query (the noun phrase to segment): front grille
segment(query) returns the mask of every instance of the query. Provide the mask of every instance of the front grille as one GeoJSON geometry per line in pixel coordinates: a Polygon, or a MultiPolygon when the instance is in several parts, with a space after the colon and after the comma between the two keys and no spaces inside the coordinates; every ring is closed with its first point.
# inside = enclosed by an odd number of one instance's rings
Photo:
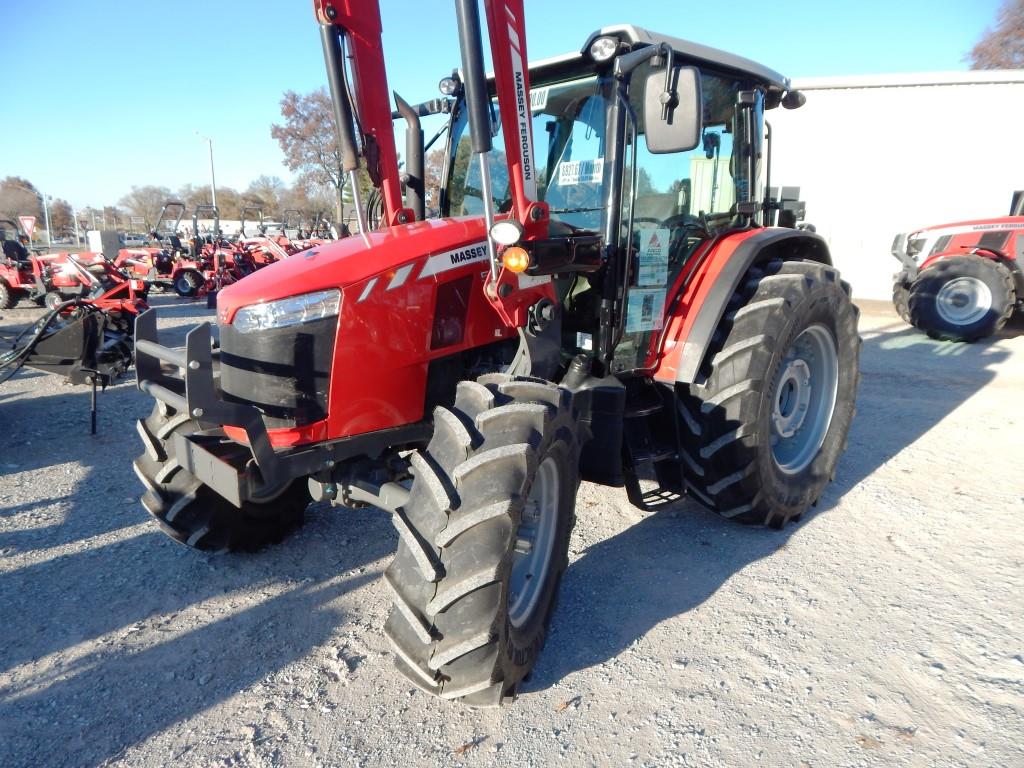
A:
{"type": "Polygon", "coordinates": [[[302,426],[324,419],[327,413],[327,400],[338,318],[331,317],[309,323],[283,328],[240,333],[231,325],[220,325],[221,387],[225,400],[253,404],[264,413],[266,425],[269,429],[302,426]]]}

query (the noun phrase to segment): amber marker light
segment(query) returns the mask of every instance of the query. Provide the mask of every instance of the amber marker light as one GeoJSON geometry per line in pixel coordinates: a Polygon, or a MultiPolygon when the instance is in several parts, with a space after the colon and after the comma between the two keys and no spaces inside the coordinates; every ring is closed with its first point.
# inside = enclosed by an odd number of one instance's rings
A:
{"type": "Polygon", "coordinates": [[[502,261],[505,268],[514,273],[522,273],[530,266],[530,258],[529,253],[523,248],[518,246],[514,246],[506,249],[502,255],[502,261]]]}

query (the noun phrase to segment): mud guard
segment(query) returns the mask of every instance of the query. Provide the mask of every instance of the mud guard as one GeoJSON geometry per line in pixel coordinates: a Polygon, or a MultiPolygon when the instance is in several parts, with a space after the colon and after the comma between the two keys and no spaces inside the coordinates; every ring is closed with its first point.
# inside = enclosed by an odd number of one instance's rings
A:
{"type": "Polygon", "coordinates": [[[699,308],[689,333],[682,343],[682,349],[675,377],[677,383],[695,383],[713,336],[725,312],[728,302],[753,264],[772,259],[803,259],[815,261],[832,266],[832,259],[825,240],[819,235],[804,230],[778,229],[765,229],[743,241],[727,259],[699,308]]]}

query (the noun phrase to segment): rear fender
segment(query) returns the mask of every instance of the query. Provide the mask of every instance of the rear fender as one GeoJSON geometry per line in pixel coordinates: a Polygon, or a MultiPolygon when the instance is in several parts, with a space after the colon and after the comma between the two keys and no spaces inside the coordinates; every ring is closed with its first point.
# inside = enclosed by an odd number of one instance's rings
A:
{"type": "Polygon", "coordinates": [[[712,245],[685,279],[680,295],[673,302],[654,375],[657,380],[669,383],[692,383],[696,381],[714,334],[724,314],[729,301],[752,266],[772,260],[807,260],[832,265],[831,255],[823,237],[809,231],[784,228],[769,228],[749,230],[728,235],[712,245]]]}

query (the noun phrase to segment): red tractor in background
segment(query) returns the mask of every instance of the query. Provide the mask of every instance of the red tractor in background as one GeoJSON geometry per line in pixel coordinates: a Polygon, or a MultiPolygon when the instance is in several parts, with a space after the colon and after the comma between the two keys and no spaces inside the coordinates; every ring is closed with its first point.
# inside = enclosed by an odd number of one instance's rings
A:
{"type": "Polygon", "coordinates": [[[163,206],[151,232],[155,245],[139,248],[125,248],[120,250],[114,262],[115,266],[131,276],[143,279],[155,290],[162,291],[170,290],[173,286],[173,275],[176,262],[187,255],[185,247],[180,238],[179,225],[186,209],[184,203],[177,201],[166,201],[163,206]]]}
{"type": "Polygon", "coordinates": [[[804,100],[778,72],[738,56],[632,26],[605,27],[587,37],[578,51],[528,67],[522,0],[485,0],[494,76],[485,76],[478,0],[456,0],[462,69],[441,81],[442,98],[413,107],[396,98],[408,122],[406,167],[399,173],[377,3],[352,0],[315,0],[344,171],[350,178],[362,233],[273,264],[220,292],[217,305],[218,345],[208,322],[190,330],[183,351],[160,345],[153,311],[137,319],[137,386],[157,400],[151,414],[137,423],[144,449],[133,466],[144,487],[142,505],[174,539],[201,550],[255,549],[280,540],[300,524],[310,498],[340,506],[370,505],[390,512],[400,540],[384,576],[394,604],[385,628],[398,668],[423,691],[478,706],[498,705],[513,694],[540,654],[564,568],[580,479],[626,488],[630,501],[647,510],[687,493],[714,512],[738,522],[777,527],[801,517],[821,496],[846,445],[859,377],[857,312],[821,238],[809,231],[769,226],[777,209],[765,196],[771,148],[764,135],[764,110],[799,107],[804,100]],[[440,218],[425,219],[423,145],[417,114],[449,115],[440,218]],[[380,227],[371,232],[356,176],[365,162],[382,210],[380,227]]]}
{"type": "Polygon", "coordinates": [[[1008,216],[938,225],[896,235],[891,251],[904,267],[894,276],[893,303],[901,318],[934,338],[955,341],[973,341],[993,335],[1002,329],[1015,310],[1024,309],[1024,192],[1015,192],[1008,216]]]}
{"type": "Polygon", "coordinates": [[[229,242],[221,235],[219,210],[213,205],[199,205],[193,210],[192,223],[191,257],[176,260],[172,271],[171,280],[175,291],[181,298],[201,298],[205,296],[212,299],[222,287],[232,284],[255,271],[256,266],[252,258],[245,250],[229,242]],[[204,237],[199,234],[199,218],[202,213],[213,214],[213,233],[204,237]]]}
{"type": "MultiPolygon", "coordinates": [[[[23,242],[27,240],[19,224],[9,219],[0,219],[0,245],[3,249],[0,253],[0,310],[13,308],[20,299],[37,297],[30,252],[23,242]]],[[[38,295],[37,302],[42,304],[42,297],[38,295]]]]}

